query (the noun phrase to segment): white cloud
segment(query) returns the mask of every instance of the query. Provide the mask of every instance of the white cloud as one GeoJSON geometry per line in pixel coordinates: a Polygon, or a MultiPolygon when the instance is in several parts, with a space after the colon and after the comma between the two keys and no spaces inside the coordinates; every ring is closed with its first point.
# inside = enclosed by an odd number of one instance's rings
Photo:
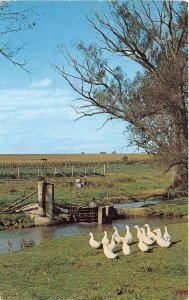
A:
{"type": "Polygon", "coordinates": [[[38,81],[36,81],[32,82],[30,87],[33,88],[45,88],[50,86],[51,84],[52,86],[52,80],[48,78],[45,78],[45,79],[38,81]]]}
{"type": "Polygon", "coordinates": [[[113,123],[105,126],[100,130],[96,130],[104,123],[104,118],[97,117],[91,118],[86,118],[76,121],[74,121],[78,116],[71,107],[75,98],[76,98],[70,90],[66,89],[55,88],[43,89],[30,88],[28,89],[19,89],[1,90],[0,95],[0,120],[1,124],[0,137],[1,141],[0,146],[0,153],[66,153],[95,152],[99,153],[101,151],[111,152],[125,143],[125,139],[122,134],[124,125],[113,123]]]}

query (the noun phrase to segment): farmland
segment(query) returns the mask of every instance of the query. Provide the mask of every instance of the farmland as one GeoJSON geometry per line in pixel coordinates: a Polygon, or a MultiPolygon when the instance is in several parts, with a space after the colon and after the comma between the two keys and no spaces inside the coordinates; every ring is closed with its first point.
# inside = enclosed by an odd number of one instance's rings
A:
{"type": "Polygon", "coordinates": [[[51,165],[58,165],[58,166],[67,164],[70,165],[95,164],[102,163],[100,164],[109,163],[117,163],[121,162],[124,156],[127,155],[129,160],[139,161],[152,159],[148,155],[144,154],[109,154],[103,153],[101,154],[9,154],[11,155],[5,154],[6,155],[0,154],[0,165],[4,165],[9,166],[18,164],[22,166],[35,166],[40,164],[43,159],[47,159],[48,163],[51,165]]]}
{"type": "MultiPolygon", "coordinates": [[[[111,204],[119,202],[138,201],[154,194],[163,194],[172,181],[172,172],[164,173],[163,168],[157,164],[151,157],[143,154],[123,154],[107,154],[91,155],[81,154],[78,155],[1,155],[1,164],[5,164],[1,173],[0,182],[0,211],[11,205],[16,201],[25,197],[37,191],[38,180],[43,179],[46,171],[46,176],[55,187],[55,203],[60,204],[70,203],[68,204],[87,205],[94,198],[99,205],[111,204]],[[75,183],[77,177],[87,183],[84,187],[78,189],[75,183]],[[47,158],[48,166],[41,165],[40,159],[47,158]],[[18,170],[14,163],[19,161],[19,179],[18,176],[18,170]],[[32,159],[37,161],[32,165],[32,159]],[[54,167],[48,167],[54,163],[54,167]],[[65,166],[66,161],[70,163],[65,166]],[[104,164],[106,173],[104,173],[104,164]]],[[[185,205],[180,205],[178,202],[166,210],[164,205],[158,209],[164,214],[170,214],[178,216],[186,214],[187,206],[186,198],[180,201],[185,205]]],[[[23,219],[23,226],[29,226],[32,222],[22,215],[12,214],[10,218],[14,220],[23,219]]],[[[37,193],[24,200],[24,204],[37,202],[37,193]]],[[[151,211],[147,210],[140,210],[140,215],[151,215],[151,211]]],[[[0,220],[4,220],[8,216],[0,212],[0,220]]],[[[130,212],[131,215],[136,214],[136,210],[130,212]]]]}
{"type": "MultiPolygon", "coordinates": [[[[9,205],[17,199],[24,197],[37,189],[37,181],[45,175],[49,178],[51,182],[55,184],[55,201],[58,202],[74,203],[83,205],[88,203],[91,199],[95,198],[98,203],[107,203],[110,201],[125,201],[127,197],[133,196],[144,197],[150,193],[154,193],[154,190],[162,192],[171,182],[171,173],[163,175],[163,169],[155,164],[151,158],[143,154],[138,155],[134,154],[123,155],[121,154],[110,154],[89,155],[82,154],[78,155],[10,155],[0,155],[0,166],[2,165],[0,184],[0,191],[1,195],[0,202],[0,209],[9,205]],[[89,184],[85,187],[79,190],[75,186],[75,178],[81,178],[89,184]],[[42,166],[40,160],[47,158],[47,166],[42,160],[42,166]],[[19,161],[19,179],[18,176],[18,170],[16,165],[19,161]],[[32,166],[32,160],[35,161],[32,166]],[[128,159],[124,160],[125,156],[128,159]],[[105,167],[105,175],[104,172],[104,165],[105,167]],[[53,165],[55,167],[48,167],[53,165]]],[[[36,194],[28,200],[31,201],[36,201],[36,194]]]]}

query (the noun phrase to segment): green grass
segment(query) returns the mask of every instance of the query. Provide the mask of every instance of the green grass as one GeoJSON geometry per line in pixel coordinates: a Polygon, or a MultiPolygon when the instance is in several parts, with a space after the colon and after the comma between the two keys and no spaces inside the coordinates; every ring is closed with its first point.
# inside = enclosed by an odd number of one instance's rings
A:
{"type": "MultiPolygon", "coordinates": [[[[64,177],[58,178],[51,176],[50,178],[51,182],[55,184],[55,202],[61,203],[70,202],[83,205],[86,204],[94,198],[101,203],[107,203],[107,194],[109,198],[113,197],[144,196],[149,194],[149,190],[160,189],[164,189],[171,184],[171,174],[169,173],[164,176],[162,168],[150,164],[146,164],[138,163],[140,164],[126,165],[118,165],[111,166],[109,170],[107,170],[107,175],[102,177],[100,176],[85,176],[81,179],[86,180],[92,184],[78,190],[75,185],[75,179],[81,176],[66,178],[64,177]],[[73,188],[70,188],[69,181],[73,182],[73,188]]],[[[23,197],[37,190],[37,178],[22,178],[19,180],[14,180],[0,179],[0,210],[11,204],[18,199],[23,197]]],[[[37,195],[34,195],[25,202],[30,202],[37,201],[37,195]]]]}
{"type": "Polygon", "coordinates": [[[122,209],[122,212],[126,215],[130,217],[148,217],[159,216],[178,217],[187,216],[188,214],[188,198],[184,197],[180,197],[169,201],[163,201],[159,204],[145,207],[137,208],[126,208],[122,209]]]}
{"type": "MultiPolygon", "coordinates": [[[[152,246],[152,252],[143,254],[140,252],[136,243],[131,246],[132,252],[131,256],[124,256],[119,245],[117,249],[120,259],[117,261],[109,261],[104,255],[102,249],[96,250],[89,247],[89,236],[85,235],[74,237],[63,237],[46,241],[39,245],[18,252],[0,256],[0,274],[1,282],[0,293],[3,299],[12,300],[17,299],[28,300],[32,299],[57,300],[117,300],[132,300],[136,299],[149,300],[178,300],[187,298],[187,288],[188,284],[187,271],[187,223],[169,224],[169,231],[171,234],[173,243],[171,247],[167,249],[163,249],[158,246],[152,246]]],[[[101,233],[95,236],[98,239],[102,238],[103,234],[101,233]]],[[[136,242],[136,232],[132,230],[135,240],[136,242]]]]}

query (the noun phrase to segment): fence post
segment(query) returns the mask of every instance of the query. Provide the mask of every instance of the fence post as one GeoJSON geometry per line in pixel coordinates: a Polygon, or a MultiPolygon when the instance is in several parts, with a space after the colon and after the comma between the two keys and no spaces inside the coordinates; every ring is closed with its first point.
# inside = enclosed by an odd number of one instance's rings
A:
{"type": "Polygon", "coordinates": [[[20,168],[18,164],[17,173],[17,177],[20,178],[20,168]]]}
{"type": "Polygon", "coordinates": [[[73,165],[72,168],[72,172],[71,170],[72,174],[72,178],[74,176],[73,165]]]}
{"type": "Polygon", "coordinates": [[[55,166],[54,173],[54,177],[56,175],[57,171],[56,167],[55,166]]]}
{"type": "Polygon", "coordinates": [[[103,174],[104,175],[106,175],[106,165],[104,163],[103,174]]]}

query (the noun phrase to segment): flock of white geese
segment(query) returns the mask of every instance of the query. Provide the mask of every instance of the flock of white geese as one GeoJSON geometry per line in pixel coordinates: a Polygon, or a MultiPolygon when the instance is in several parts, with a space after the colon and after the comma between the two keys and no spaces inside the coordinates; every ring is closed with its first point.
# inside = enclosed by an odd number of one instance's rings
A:
{"type": "MultiPolygon", "coordinates": [[[[126,225],[126,232],[125,236],[120,236],[120,235],[116,226],[113,227],[114,232],[111,237],[110,241],[108,237],[107,231],[104,231],[104,235],[101,241],[95,240],[92,232],[90,232],[90,238],[89,243],[92,248],[99,249],[102,245],[105,256],[109,259],[118,259],[118,254],[113,252],[116,250],[116,244],[122,244],[122,250],[124,255],[131,255],[131,248],[130,246],[133,242],[133,236],[128,225],[126,225]]],[[[163,235],[159,227],[151,231],[149,224],[145,224],[141,229],[138,225],[133,226],[137,231],[138,244],[138,248],[143,252],[147,252],[150,250],[150,246],[156,243],[163,248],[168,248],[171,244],[171,237],[165,225],[165,231],[163,235]],[[146,227],[146,232],[145,230],[146,227]]]]}

